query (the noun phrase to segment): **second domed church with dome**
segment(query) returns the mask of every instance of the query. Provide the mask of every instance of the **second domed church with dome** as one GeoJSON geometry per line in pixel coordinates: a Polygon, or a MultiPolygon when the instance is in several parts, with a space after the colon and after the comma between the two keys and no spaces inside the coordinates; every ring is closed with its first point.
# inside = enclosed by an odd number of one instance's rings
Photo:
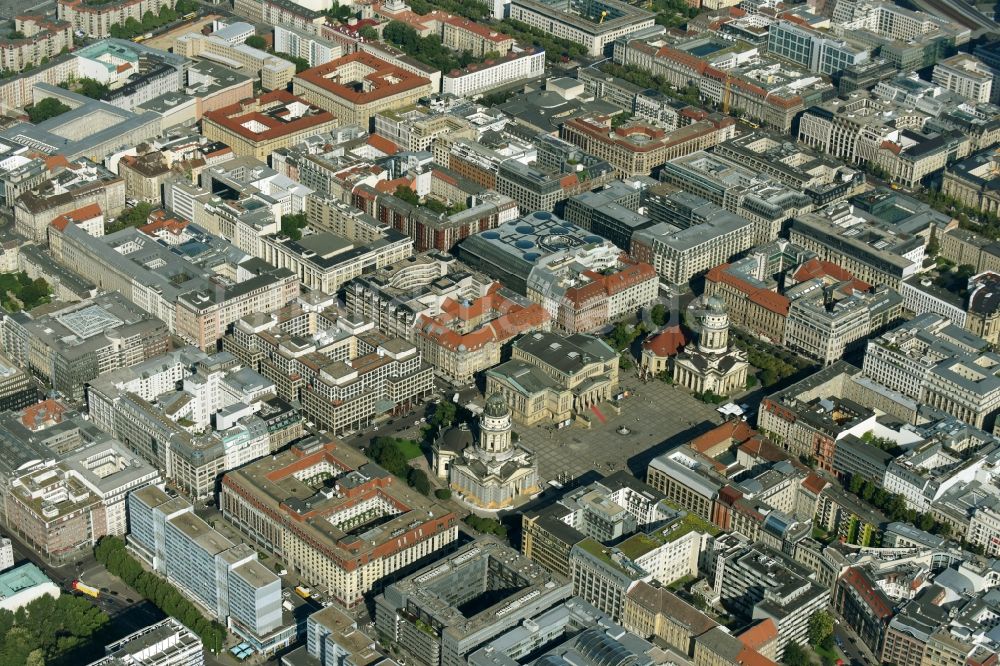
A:
{"type": "Polygon", "coordinates": [[[465,426],[457,426],[444,432],[433,446],[433,467],[439,478],[447,478],[450,488],[471,505],[485,509],[500,509],[512,507],[539,491],[537,463],[533,453],[513,442],[511,409],[502,395],[495,392],[487,398],[475,435],[465,426]]]}
{"type": "Polygon", "coordinates": [[[699,318],[700,329],[696,345],[690,345],[675,357],[673,373],[673,382],[696,393],[710,392],[724,397],[745,387],[749,368],[746,352],[729,344],[729,319],[725,303],[720,297],[713,295],[706,300],[704,309],[699,318]]]}

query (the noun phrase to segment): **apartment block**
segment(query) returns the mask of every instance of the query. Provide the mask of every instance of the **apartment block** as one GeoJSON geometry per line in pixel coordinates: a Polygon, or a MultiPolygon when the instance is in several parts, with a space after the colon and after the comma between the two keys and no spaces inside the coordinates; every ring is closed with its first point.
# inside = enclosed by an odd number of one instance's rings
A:
{"type": "Polygon", "coordinates": [[[966,54],[960,54],[940,61],[934,66],[932,81],[946,89],[956,93],[970,101],[983,103],[991,100],[994,72],[974,56],[966,54]]]}
{"type": "Polygon", "coordinates": [[[19,72],[28,67],[34,67],[58,55],[64,49],[73,49],[73,28],[69,22],[60,20],[50,20],[38,15],[26,14],[14,17],[14,30],[22,36],[11,38],[6,35],[0,39],[0,69],[10,72],[19,72]]]}
{"type": "Polygon", "coordinates": [[[545,71],[545,52],[537,47],[520,48],[516,46],[499,58],[487,60],[482,63],[473,63],[460,70],[453,70],[442,75],[441,92],[462,97],[471,97],[517,81],[533,79],[543,76],[545,71]]]}
{"type": "Polygon", "coordinates": [[[312,67],[317,67],[339,58],[343,55],[343,46],[312,33],[294,27],[282,25],[274,25],[274,50],[279,53],[284,53],[304,59],[312,67]]]}
{"type": "Polygon", "coordinates": [[[103,4],[92,4],[84,0],[61,0],[57,5],[57,15],[60,20],[70,23],[74,30],[80,30],[89,37],[99,39],[110,37],[110,26],[124,24],[130,17],[139,23],[147,12],[158,14],[162,6],[174,8],[177,0],[119,0],[103,4]]]}
{"type": "Polygon", "coordinates": [[[282,612],[281,581],[274,573],[259,562],[256,551],[244,544],[234,544],[196,515],[191,504],[178,497],[172,497],[155,485],[129,495],[128,505],[131,530],[127,540],[133,552],[157,573],[195,599],[200,606],[263,654],[270,654],[290,644],[295,636],[295,625],[285,623],[282,612]]]}

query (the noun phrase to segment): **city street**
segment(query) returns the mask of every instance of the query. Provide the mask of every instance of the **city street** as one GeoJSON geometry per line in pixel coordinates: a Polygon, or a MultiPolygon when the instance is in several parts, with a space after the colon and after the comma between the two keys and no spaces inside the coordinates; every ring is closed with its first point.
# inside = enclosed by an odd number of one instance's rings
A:
{"type": "Polygon", "coordinates": [[[30,548],[14,535],[8,532],[4,535],[11,539],[16,564],[31,562],[37,566],[67,594],[72,594],[72,582],[78,579],[101,590],[100,596],[96,599],[83,595],[84,599],[91,599],[94,604],[109,615],[113,629],[112,636],[122,637],[158,621],[164,617],[163,613],[116,577],[112,575],[89,554],[72,564],[59,567],[55,567],[47,563],[30,548]]]}

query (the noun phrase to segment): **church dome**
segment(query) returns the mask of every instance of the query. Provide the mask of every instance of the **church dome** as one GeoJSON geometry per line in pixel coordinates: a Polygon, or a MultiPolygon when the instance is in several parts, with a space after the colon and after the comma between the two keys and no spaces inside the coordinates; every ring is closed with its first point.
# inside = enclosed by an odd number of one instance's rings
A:
{"type": "Polygon", "coordinates": [[[714,312],[726,312],[726,305],[724,300],[717,295],[712,295],[707,299],[706,306],[709,311],[714,312]]]}
{"type": "Polygon", "coordinates": [[[483,414],[487,417],[501,418],[507,416],[510,412],[509,407],[503,395],[499,393],[492,393],[486,400],[483,414]]]}

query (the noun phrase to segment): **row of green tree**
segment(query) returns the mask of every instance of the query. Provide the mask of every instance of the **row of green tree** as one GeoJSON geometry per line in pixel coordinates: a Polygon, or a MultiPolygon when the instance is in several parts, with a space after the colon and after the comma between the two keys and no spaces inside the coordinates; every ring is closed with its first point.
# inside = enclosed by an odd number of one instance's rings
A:
{"type": "Polygon", "coordinates": [[[556,62],[563,57],[576,58],[587,54],[586,48],[581,44],[562,38],[556,37],[550,33],[530,26],[517,20],[507,18],[499,22],[497,27],[502,32],[510,35],[521,43],[530,43],[545,50],[547,61],[556,62]]]}
{"type": "Polygon", "coordinates": [[[0,609],[0,664],[35,666],[75,661],[69,656],[77,649],[88,645],[91,639],[109,623],[109,617],[89,601],[75,595],[61,595],[58,599],[46,595],[32,601],[15,612],[0,609]]]}
{"type": "Polygon", "coordinates": [[[756,339],[749,339],[731,329],[732,334],[731,339],[733,345],[745,351],[750,364],[758,369],[760,382],[765,387],[769,387],[795,374],[809,365],[787,350],[756,339]]]}
{"type": "MultiPolygon", "coordinates": [[[[392,21],[385,28],[383,32],[383,39],[401,49],[410,56],[423,63],[446,73],[455,69],[461,69],[480,60],[468,50],[458,53],[443,45],[440,37],[436,34],[421,37],[413,27],[399,21],[392,21]]],[[[494,58],[501,54],[492,54],[494,58]]]]}
{"type": "Polygon", "coordinates": [[[124,23],[110,25],[109,33],[112,38],[130,39],[154,30],[162,26],[175,22],[179,17],[178,11],[164,4],[157,13],[149,11],[142,15],[141,22],[130,16],[124,23]]]}
{"type": "Polygon", "coordinates": [[[949,524],[937,521],[931,513],[920,513],[913,509],[908,508],[904,497],[900,494],[891,493],[869,480],[857,475],[851,475],[846,485],[847,490],[883,512],[890,521],[900,521],[915,525],[919,529],[946,537],[950,535],[951,529],[949,524]]]}
{"type": "Polygon", "coordinates": [[[126,551],[125,543],[120,537],[109,536],[102,539],[94,549],[95,557],[111,573],[119,578],[166,614],[177,619],[200,637],[206,648],[218,653],[222,648],[226,638],[226,630],[222,625],[205,617],[197,607],[180,593],[175,587],[159,576],[144,569],[139,562],[126,551]]]}
{"type": "Polygon", "coordinates": [[[696,106],[700,105],[700,92],[697,86],[693,84],[681,89],[677,89],[660,76],[656,76],[647,71],[634,67],[607,62],[601,65],[600,70],[639,86],[658,90],[667,96],[684,102],[690,105],[696,106]]]}
{"type": "Polygon", "coordinates": [[[916,190],[915,195],[923,199],[935,209],[955,217],[962,228],[982,234],[994,239],[1000,239],[1000,216],[993,212],[986,212],[967,206],[955,198],[942,192],[940,189],[930,187],[916,190]]]}
{"type": "Polygon", "coordinates": [[[436,9],[442,10],[449,13],[460,15],[475,21],[483,21],[491,16],[490,7],[485,3],[474,0],[413,0],[408,3],[414,12],[421,15],[425,15],[436,9]]]}

